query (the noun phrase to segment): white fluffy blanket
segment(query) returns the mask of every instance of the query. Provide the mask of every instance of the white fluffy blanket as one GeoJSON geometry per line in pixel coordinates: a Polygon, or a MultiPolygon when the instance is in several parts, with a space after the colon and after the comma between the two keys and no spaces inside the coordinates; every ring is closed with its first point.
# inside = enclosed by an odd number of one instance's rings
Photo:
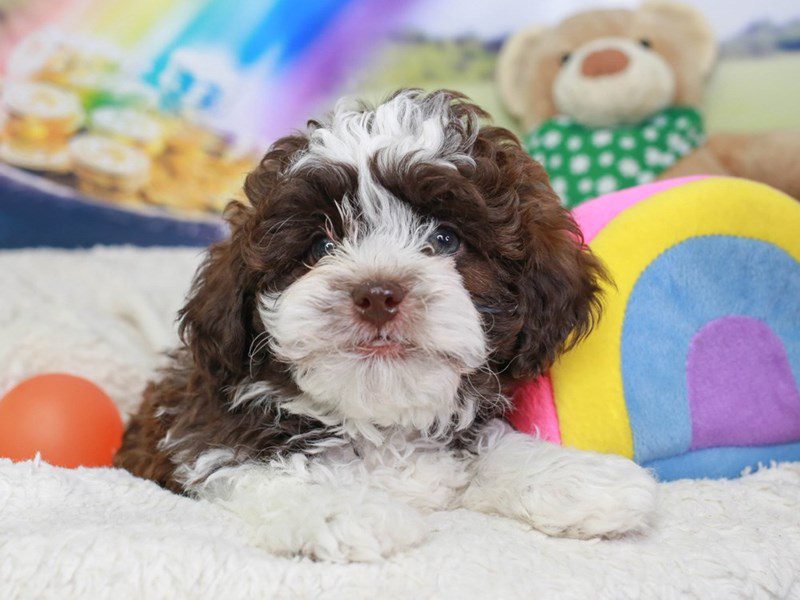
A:
{"type": "MultiPolygon", "coordinates": [[[[549,538],[514,521],[460,510],[429,515],[430,538],[420,547],[380,564],[337,565],[274,557],[251,545],[245,524],[218,507],[170,494],[154,485],[114,469],[66,470],[31,462],[16,464],[0,459],[0,598],[176,598],[285,598],[477,598],[800,597],[800,465],[782,465],[733,481],[683,481],[662,485],[658,519],[651,535],[612,541],[579,541],[549,538]]],[[[195,251],[171,250],[96,249],[88,252],[26,251],[0,254],[0,393],[24,377],[43,371],[70,371],[93,379],[107,390],[125,412],[131,410],[162,349],[174,343],[173,319],[198,260],[195,251]]]]}

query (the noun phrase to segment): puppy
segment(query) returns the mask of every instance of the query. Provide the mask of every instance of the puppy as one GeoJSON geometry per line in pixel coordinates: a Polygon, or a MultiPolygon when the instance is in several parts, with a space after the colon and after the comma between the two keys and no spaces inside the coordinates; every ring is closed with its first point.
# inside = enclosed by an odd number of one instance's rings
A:
{"type": "Polygon", "coordinates": [[[543,169],[525,154],[514,135],[502,128],[478,126],[485,113],[456,92],[404,90],[374,108],[340,103],[326,121],[310,122],[306,132],[276,141],[244,185],[250,204],[232,203],[226,212],[232,236],[211,248],[180,314],[181,347],[160,379],[148,387],[140,411],[130,420],[116,464],[169,489],[220,504],[250,522],[256,543],[274,553],[337,561],[373,561],[418,543],[425,535],[425,513],[461,507],[518,520],[548,534],[580,538],[614,536],[647,528],[657,488],[649,473],[624,458],[565,449],[513,431],[501,420],[509,405],[507,392],[518,379],[535,377],[565,348],[587,333],[598,314],[601,267],[582,242],[579,230],[550,187],[543,169]]]}

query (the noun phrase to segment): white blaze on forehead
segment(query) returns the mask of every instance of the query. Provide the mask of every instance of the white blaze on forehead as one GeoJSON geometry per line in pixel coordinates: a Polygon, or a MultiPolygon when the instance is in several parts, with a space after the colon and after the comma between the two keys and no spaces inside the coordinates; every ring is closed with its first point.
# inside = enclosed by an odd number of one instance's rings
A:
{"type": "MultiPolygon", "coordinates": [[[[475,390],[461,388],[462,378],[482,368],[489,352],[481,320],[452,257],[429,255],[426,251],[437,222],[418,213],[379,184],[374,173],[403,177],[406,168],[421,163],[453,168],[474,164],[471,154],[478,130],[477,117],[468,110],[453,109],[451,94],[407,91],[372,109],[340,103],[328,120],[310,131],[308,147],[296,156],[287,176],[300,177],[318,170],[355,169],[359,187],[337,201],[345,231],[335,249],[280,293],[263,293],[258,311],[269,335],[272,353],[288,364],[301,395],[281,403],[282,410],[307,416],[368,438],[379,435],[376,428],[401,428],[445,434],[451,426],[466,428],[473,420],[477,399],[475,390]],[[355,315],[351,291],[357,285],[369,280],[398,282],[406,292],[400,317],[383,327],[380,335],[405,347],[402,359],[365,357],[362,347],[375,341],[376,331],[355,315]]],[[[251,387],[238,398],[238,402],[257,402],[262,389],[251,387]]]]}
{"type": "Polygon", "coordinates": [[[342,249],[351,252],[355,248],[361,247],[358,252],[364,252],[364,248],[371,247],[376,249],[375,257],[389,249],[405,248],[417,252],[423,250],[435,228],[435,221],[421,218],[406,204],[384,192],[379,202],[359,200],[354,202],[349,197],[338,203],[344,224],[345,236],[341,241],[342,249]],[[376,252],[381,247],[383,252],[376,252]]]}
{"type": "Polygon", "coordinates": [[[474,162],[470,154],[477,132],[477,124],[474,116],[459,118],[452,109],[450,96],[444,93],[427,95],[415,91],[405,91],[371,110],[346,99],[339,102],[328,120],[311,132],[308,147],[296,160],[290,170],[295,173],[305,168],[316,168],[325,164],[343,164],[355,167],[358,173],[359,184],[356,201],[367,220],[381,221],[391,196],[375,182],[369,166],[374,162],[379,170],[387,172],[422,162],[453,167],[474,162]]]}

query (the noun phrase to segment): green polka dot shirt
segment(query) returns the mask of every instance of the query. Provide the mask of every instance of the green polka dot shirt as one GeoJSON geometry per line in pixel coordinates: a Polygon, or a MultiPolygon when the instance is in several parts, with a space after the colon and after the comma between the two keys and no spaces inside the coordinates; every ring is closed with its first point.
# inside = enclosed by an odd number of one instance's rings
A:
{"type": "Polygon", "coordinates": [[[594,128],[583,125],[566,116],[559,116],[545,122],[526,137],[524,141],[528,153],[544,166],[550,177],[552,186],[568,207],[574,207],[586,200],[604,194],[651,181],[681,158],[703,143],[705,139],[701,115],[690,107],[670,107],[637,124],[602,128],[594,128]]]}

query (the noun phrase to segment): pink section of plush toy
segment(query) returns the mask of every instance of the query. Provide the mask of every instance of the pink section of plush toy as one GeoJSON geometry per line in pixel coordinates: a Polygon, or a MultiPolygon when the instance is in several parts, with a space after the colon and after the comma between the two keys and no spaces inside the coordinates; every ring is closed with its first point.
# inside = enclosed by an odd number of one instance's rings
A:
{"type": "Polygon", "coordinates": [[[549,375],[543,375],[537,379],[523,383],[516,390],[513,397],[514,409],[509,416],[509,420],[513,427],[520,431],[534,435],[538,435],[541,439],[559,444],[561,443],[561,438],[557,412],[554,401],[552,385],[549,375]]]}
{"type": "Polygon", "coordinates": [[[602,196],[578,206],[573,212],[573,216],[583,232],[585,242],[590,243],[599,232],[613,219],[619,214],[631,206],[655,194],[680,185],[708,177],[703,175],[697,175],[660,181],[619,191],[602,196]]]}

